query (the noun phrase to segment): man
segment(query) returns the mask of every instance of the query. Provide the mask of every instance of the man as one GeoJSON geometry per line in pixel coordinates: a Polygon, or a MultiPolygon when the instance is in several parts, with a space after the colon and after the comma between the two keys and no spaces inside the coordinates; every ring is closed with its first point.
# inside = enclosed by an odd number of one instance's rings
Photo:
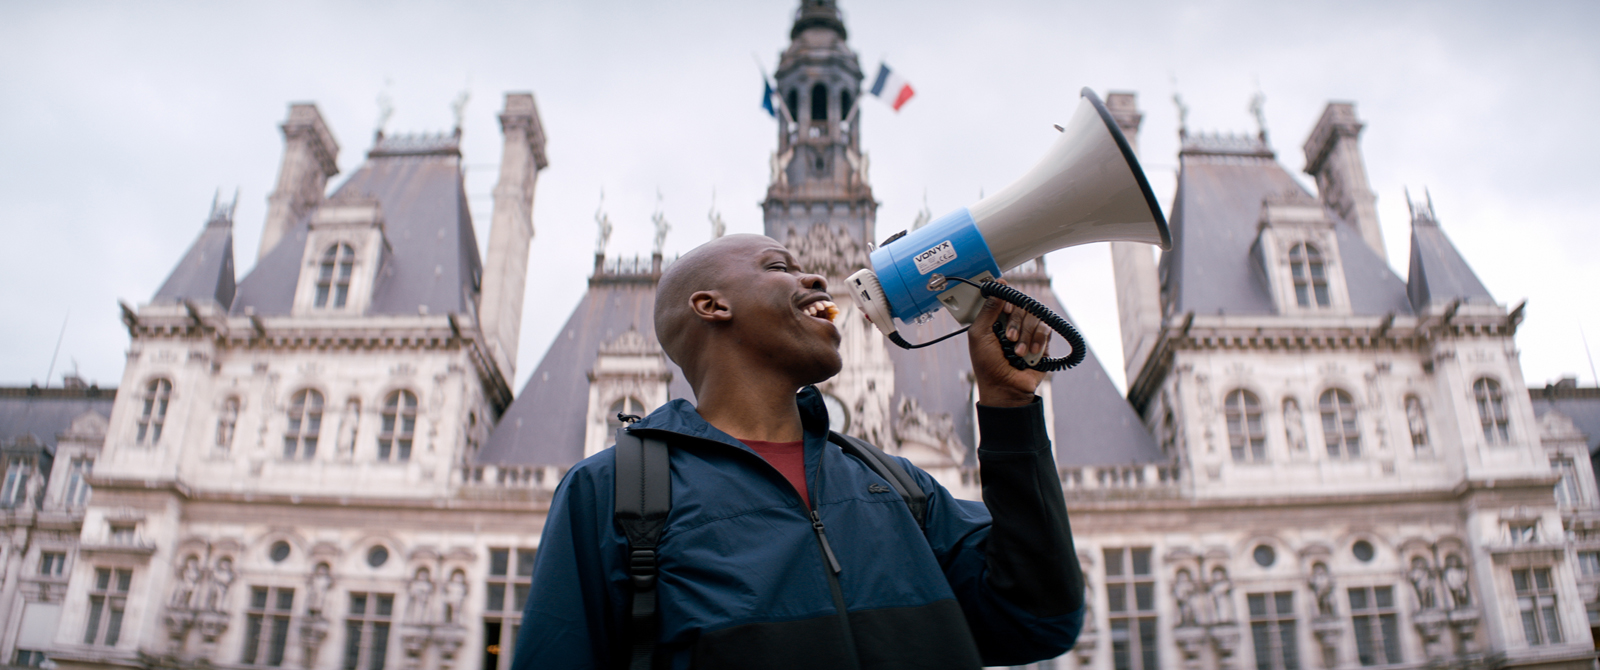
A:
{"type": "MultiPolygon", "coordinates": [[[[1050,332],[1035,319],[994,300],[985,305],[967,336],[977,388],[984,504],[954,499],[930,476],[900,459],[929,497],[923,528],[900,497],[871,469],[827,440],[828,419],[816,385],[840,372],[840,336],[824,278],[803,272],[787,249],[768,237],[733,234],[699,247],[670,266],[658,284],[654,327],[666,354],[683,370],[699,404],[675,399],[628,428],[631,433],[663,441],[670,447],[671,507],[659,548],[657,668],[974,668],[1050,659],[1070,649],[1082,624],[1084,588],[1036,389],[1044,374],[1009,366],[991,329],[996,318],[1008,318],[1007,331],[1021,354],[1043,351],[1050,332]]],[[[558,488],[547,519],[514,659],[518,670],[616,667],[628,663],[628,540],[613,520],[615,449],[576,464],[558,488]]]]}

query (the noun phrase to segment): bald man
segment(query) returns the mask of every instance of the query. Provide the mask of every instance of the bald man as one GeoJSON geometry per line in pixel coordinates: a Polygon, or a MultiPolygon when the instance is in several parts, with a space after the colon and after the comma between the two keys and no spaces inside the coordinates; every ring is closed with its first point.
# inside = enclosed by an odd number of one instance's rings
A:
{"type": "MultiPolygon", "coordinates": [[[[1044,374],[1007,365],[991,326],[1001,318],[1020,353],[1044,351],[1050,332],[1030,316],[994,300],[983,307],[967,337],[976,382],[983,503],[955,499],[928,474],[897,458],[929,498],[921,521],[887,481],[829,440],[827,411],[815,386],[841,371],[837,312],[823,277],[806,272],[784,246],[763,236],[731,235],[699,247],[669,266],[657,286],[654,326],[665,353],[681,368],[699,403],[675,399],[627,428],[631,434],[664,442],[670,448],[671,507],[657,552],[657,616],[654,655],[656,668],[962,668],[1021,664],[1055,657],[1071,648],[1082,624],[1084,588],[1036,388],[1044,374]]],[[[608,449],[575,465],[558,488],[547,518],[513,663],[518,670],[628,667],[629,540],[613,519],[616,449],[608,449]]]]}

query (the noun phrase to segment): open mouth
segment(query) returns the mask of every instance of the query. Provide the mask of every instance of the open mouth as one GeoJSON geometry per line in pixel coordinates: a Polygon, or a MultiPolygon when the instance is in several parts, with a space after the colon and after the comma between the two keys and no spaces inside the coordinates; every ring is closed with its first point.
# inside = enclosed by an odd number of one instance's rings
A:
{"type": "Polygon", "coordinates": [[[801,311],[808,316],[825,320],[832,324],[840,313],[838,306],[830,300],[825,299],[812,302],[801,307],[801,311]]]}

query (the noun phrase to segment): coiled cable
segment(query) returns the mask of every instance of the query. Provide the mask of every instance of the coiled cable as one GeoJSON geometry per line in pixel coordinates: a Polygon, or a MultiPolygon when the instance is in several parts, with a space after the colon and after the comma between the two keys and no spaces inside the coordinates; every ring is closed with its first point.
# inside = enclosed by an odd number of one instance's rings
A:
{"type": "MultiPolygon", "coordinates": [[[[1054,358],[1046,357],[1031,365],[1015,351],[1016,344],[1005,337],[1005,329],[1000,319],[994,320],[994,332],[1010,365],[1018,370],[1029,369],[1051,372],[1075,367],[1086,358],[1087,350],[1084,340],[1075,328],[1063,318],[1038,301],[1017,289],[992,280],[979,283],[960,277],[947,278],[977,287],[984,298],[996,298],[1021,308],[1044,323],[1063,338],[1071,348],[1071,352],[1065,357],[1054,358]]],[[[889,335],[891,342],[905,349],[915,349],[933,345],[967,331],[967,326],[928,342],[911,345],[896,332],[889,335]]]]}

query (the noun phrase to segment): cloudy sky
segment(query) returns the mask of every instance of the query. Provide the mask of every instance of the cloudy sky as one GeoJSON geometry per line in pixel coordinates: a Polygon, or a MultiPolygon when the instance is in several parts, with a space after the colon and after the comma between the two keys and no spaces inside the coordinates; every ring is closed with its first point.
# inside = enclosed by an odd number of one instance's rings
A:
{"type": "MultiPolygon", "coordinates": [[[[533,91],[547,131],[550,166],[540,178],[518,387],[585,288],[600,192],[615,226],[612,254],[648,253],[657,192],[673,228],[667,252],[682,252],[707,239],[713,199],[733,232],[757,232],[775,126],[760,110],[758,61],[770,71],[785,44],[796,1],[614,2],[290,2],[265,3],[0,3],[0,378],[5,386],[44,380],[65,322],[53,384],[71,367],[104,386],[120,384],[127,339],[115,303],[147,301],[201,228],[214,192],[239,193],[235,246],[241,276],[252,264],[283,147],[278,125],[291,101],[315,101],[341,144],[339,166],[349,175],[369,148],[381,93],[395,101],[389,131],[443,131],[452,127],[451,100],[467,90],[464,151],[480,242],[486,240],[500,138],[495,116],[507,91],[533,91]]],[[[1177,152],[1175,93],[1187,102],[1191,130],[1256,132],[1247,104],[1257,90],[1265,95],[1268,130],[1282,163],[1295,172],[1305,164],[1300,145],[1328,100],[1352,100],[1367,126],[1362,144],[1392,263],[1405,276],[1409,234],[1403,189],[1430,190],[1443,226],[1499,302],[1529,302],[1518,340],[1527,382],[1536,386],[1570,373],[1595,384],[1580,330],[1600,348],[1600,276],[1592,195],[1600,181],[1600,48],[1598,3],[1348,2],[845,2],[851,44],[869,73],[885,60],[908,78],[918,95],[897,114],[876,103],[863,106],[864,141],[879,209],[879,238],[908,226],[925,200],[936,217],[1007,184],[1032,165],[1074,106],[1079,88],[1135,91],[1146,117],[1141,139],[1144,164],[1164,206],[1170,206],[1177,152]]],[[[1121,357],[1108,249],[1094,244],[1050,256],[1057,291],[1120,385],[1121,357]]]]}

